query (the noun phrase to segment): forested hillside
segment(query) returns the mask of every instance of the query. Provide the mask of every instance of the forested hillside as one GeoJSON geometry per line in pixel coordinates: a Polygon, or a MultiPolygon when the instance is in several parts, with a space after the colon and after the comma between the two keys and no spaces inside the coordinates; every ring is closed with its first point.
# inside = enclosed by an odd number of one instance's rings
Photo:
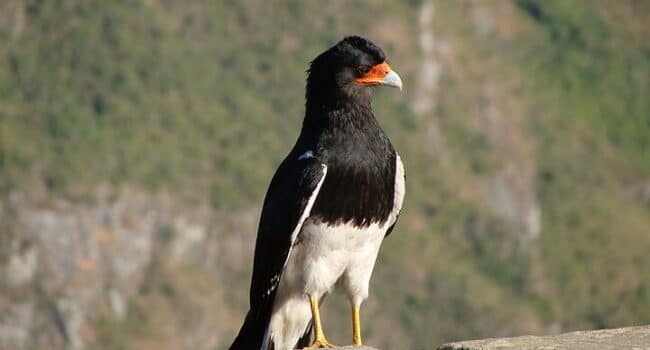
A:
{"type": "MultiPolygon", "coordinates": [[[[650,323],[650,2],[630,0],[403,1],[136,1],[48,1],[12,0],[0,2],[0,335],[0,348],[33,349],[69,348],[84,349],[221,349],[229,345],[246,311],[256,222],[269,178],[298,136],[304,109],[304,79],[309,60],[347,34],[360,34],[380,44],[404,82],[404,91],[378,89],[374,98],[376,114],[405,162],[407,182],[406,202],[397,228],[382,247],[363,315],[366,342],[385,348],[424,349],[450,340],[527,333],[543,334],[570,330],[650,323]]],[[[334,343],[349,343],[351,333],[345,299],[335,295],[323,307],[327,335],[334,343]]]]}

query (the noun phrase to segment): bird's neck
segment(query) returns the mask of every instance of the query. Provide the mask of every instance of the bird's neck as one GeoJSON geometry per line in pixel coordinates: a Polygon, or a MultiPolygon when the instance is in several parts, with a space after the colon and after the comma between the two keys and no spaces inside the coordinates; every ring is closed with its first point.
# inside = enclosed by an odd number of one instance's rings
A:
{"type": "Polygon", "coordinates": [[[301,134],[306,136],[310,134],[317,134],[336,131],[343,132],[352,132],[370,130],[378,127],[369,96],[358,96],[350,98],[334,98],[330,99],[314,98],[307,97],[305,117],[301,134]]]}

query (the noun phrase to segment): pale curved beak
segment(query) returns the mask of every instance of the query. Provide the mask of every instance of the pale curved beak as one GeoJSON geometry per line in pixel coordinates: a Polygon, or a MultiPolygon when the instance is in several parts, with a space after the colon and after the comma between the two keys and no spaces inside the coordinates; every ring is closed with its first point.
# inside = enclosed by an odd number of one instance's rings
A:
{"type": "Polygon", "coordinates": [[[401,92],[403,85],[402,81],[400,77],[396,72],[391,70],[385,77],[378,81],[382,85],[390,86],[398,88],[401,92]]]}
{"type": "Polygon", "coordinates": [[[399,75],[391,69],[391,68],[385,61],[381,63],[374,66],[362,77],[355,79],[356,83],[367,85],[384,85],[389,86],[396,87],[402,90],[402,81],[399,75]]]}

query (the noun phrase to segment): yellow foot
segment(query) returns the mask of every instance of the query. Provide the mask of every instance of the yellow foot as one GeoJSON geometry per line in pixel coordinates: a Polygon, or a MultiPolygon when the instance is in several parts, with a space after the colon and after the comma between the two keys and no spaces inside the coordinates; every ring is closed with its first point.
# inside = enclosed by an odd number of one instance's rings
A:
{"type": "Polygon", "coordinates": [[[329,348],[335,348],[336,346],[330,343],[324,338],[320,339],[317,339],[309,346],[303,349],[305,350],[310,349],[329,348]]]}

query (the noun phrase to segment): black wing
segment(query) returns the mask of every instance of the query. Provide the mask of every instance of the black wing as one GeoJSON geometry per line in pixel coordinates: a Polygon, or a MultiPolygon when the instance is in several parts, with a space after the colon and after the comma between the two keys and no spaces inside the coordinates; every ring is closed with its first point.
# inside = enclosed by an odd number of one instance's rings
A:
{"type": "Polygon", "coordinates": [[[274,298],[287,260],[297,235],[310,212],[325,177],[327,168],[308,152],[299,158],[295,147],[276,171],[266,195],[258,229],[250,294],[250,309],[238,334],[229,350],[241,350],[260,349],[263,343],[272,311],[274,298]]]}
{"type": "Polygon", "coordinates": [[[326,166],[311,155],[304,159],[295,157],[292,152],[280,166],[272,180],[265,199],[258,229],[250,294],[251,312],[263,317],[270,315],[275,293],[291,249],[304,221],[308,216],[322,184],[327,170],[326,166]]]}

